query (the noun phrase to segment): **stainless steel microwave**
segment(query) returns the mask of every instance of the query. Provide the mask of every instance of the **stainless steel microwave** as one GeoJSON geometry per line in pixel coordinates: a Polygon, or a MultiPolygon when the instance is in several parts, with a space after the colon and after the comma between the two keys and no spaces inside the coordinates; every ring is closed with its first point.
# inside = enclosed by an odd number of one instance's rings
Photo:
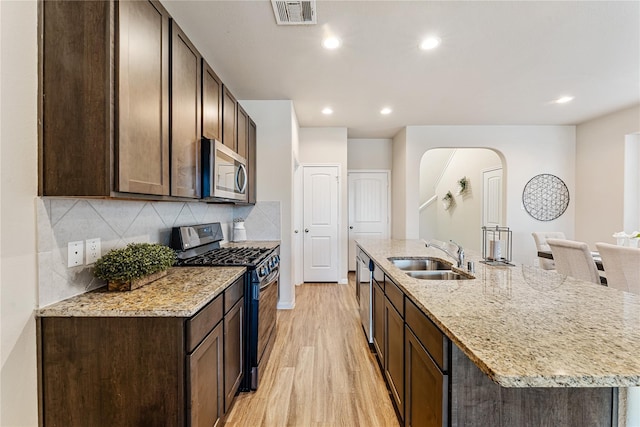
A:
{"type": "Polygon", "coordinates": [[[219,141],[203,138],[202,141],[202,180],[203,198],[212,198],[243,202],[247,202],[247,186],[248,182],[247,175],[246,159],[239,155],[219,141]]]}

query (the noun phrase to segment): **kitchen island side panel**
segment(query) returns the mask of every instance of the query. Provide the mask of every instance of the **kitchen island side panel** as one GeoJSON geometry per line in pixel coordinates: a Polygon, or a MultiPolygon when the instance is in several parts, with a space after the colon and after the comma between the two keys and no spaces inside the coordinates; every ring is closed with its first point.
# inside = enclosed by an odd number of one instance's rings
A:
{"type": "Polygon", "coordinates": [[[451,426],[490,426],[497,427],[530,426],[596,427],[617,426],[617,388],[602,387],[562,388],[557,387],[509,388],[499,386],[486,375],[456,346],[452,344],[451,397],[451,426]]]}

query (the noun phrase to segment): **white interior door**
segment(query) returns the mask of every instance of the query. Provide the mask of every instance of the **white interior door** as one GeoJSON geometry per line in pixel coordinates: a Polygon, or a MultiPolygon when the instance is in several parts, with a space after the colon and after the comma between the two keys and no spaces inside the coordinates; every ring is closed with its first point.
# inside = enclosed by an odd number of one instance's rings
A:
{"type": "Polygon", "coordinates": [[[305,166],[303,180],[304,193],[303,198],[303,215],[304,263],[303,274],[305,282],[338,282],[338,276],[338,166],[305,166]]]}
{"type": "Polygon", "coordinates": [[[348,172],[349,230],[349,250],[348,263],[350,272],[355,270],[355,240],[359,238],[388,238],[389,234],[389,175],[388,171],[369,171],[365,172],[348,172]]]}
{"type": "Polygon", "coordinates": [[[491,170],[483,171],[483,225],[488,227],[503,226],[503,195],[502,184],[503,170],[501,168],[491,170]]]}

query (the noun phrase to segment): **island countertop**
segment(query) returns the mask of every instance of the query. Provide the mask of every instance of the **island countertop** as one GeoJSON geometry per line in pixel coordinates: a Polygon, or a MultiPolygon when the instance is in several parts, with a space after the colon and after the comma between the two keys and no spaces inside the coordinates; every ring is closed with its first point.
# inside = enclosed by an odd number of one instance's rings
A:
{"type": "Polygon", "coordinates": [[[411,278],[389,261],[388,257],[432,257],[452,262],[451,258],[437,249],[429,248],[420,240],[382,240],[358,239],[357,243],[431,320],[492,380],[504,387],[623,387],[640,385],[640,296],[563,276],[557,273],[525,265],[505,266],[489,266],[480,262],[478,254],[467,251],[467,261],[475,262],[475,279],[443,281],[422,280],[411,278]]]}
{"type": "Polygon", "coordinates": [[[108,291],[105,287],[66,299],[39,309],[36,314],[41,317],[191,317],[245,273],[245,267],[171,267],[166,276],[133,291],[108,291]]]}

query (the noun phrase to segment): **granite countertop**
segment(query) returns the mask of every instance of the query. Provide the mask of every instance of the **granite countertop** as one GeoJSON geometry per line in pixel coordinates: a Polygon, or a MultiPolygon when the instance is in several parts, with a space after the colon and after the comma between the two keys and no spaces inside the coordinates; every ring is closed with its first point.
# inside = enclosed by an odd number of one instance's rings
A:
{"type": "Polygon", "coordinates": [[[105,287],[61,301],[39,309],[36,315],[43,317],[191,317],[215,297],[221,293],[246,271],[244,267],[171,267],[167,276],[134,290],[121,292],[109,291],[105,287]]]}
{"type": "Polygon", "coordinates": [[[640,385],[640,296],[599,285],[581,281],[552,272],[525,265],[505,266],[490,266],[480,263],[480,255],[466,250],[466,260],[475,262],[475,280],[436,281],[413,279],[387,260],[388,257],[433,257],[452,262],[452,258],[435,248],[426,248],[423,242],[418,240],[374,240],[358,239],[357,243],[405,292],[423,311],[478,367],[494,381],[504,387],[623,387],[640,385]]]}

